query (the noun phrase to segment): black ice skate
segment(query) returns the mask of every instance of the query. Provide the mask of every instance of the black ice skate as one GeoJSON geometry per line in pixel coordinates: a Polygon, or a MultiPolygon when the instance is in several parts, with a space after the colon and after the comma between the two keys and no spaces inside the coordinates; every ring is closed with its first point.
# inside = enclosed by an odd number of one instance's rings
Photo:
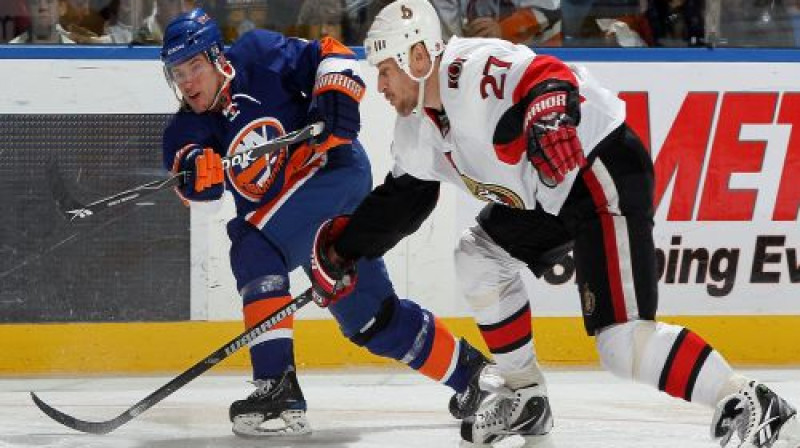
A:
{"type": "Polygon", "coordinates": [[[719,441],[721,446],[725,447],[735,433],[739,439],[738,448],[797,448],[800,444],[800,425],[798,425],[795,408],[764,385],[755,381],[750,381],[736,393],[722,399],[718,405],[712,421],[711,434],[712,438],[719,441]]]}
{"type": "MultiPolygon", "coordinates": [[[[554,425],[552,414],[544,385],[536,383],[513,391],[507,389],[489,393],[482,401],[476,414],[462,420],[461,433],[463,440],[476,444],[491,444],[511,436],[522,436],[526,441],[527,446],[536,445],[538,438],[544,444],[549,443],[546,437],[554,425]]],[[[484,375],[490,374],[490,367],[484,370],[484,375]]]]}
{"type": "Polygon", "coordinates": [[[233,425],[232,429],[235,434],[242,437],[254,438],[274,436],[288,436],[309,434],[311,429],[306,417],[306,403],[299,385],[294,369],[290,368],[279,378],[253,381],[256,389],[247,399],[235,401],[230,407],[229,414],[233,425]]]}
{"type": "Polygon", "coordinates": [[[451,398],[449,404],[449,410],[452,416],[457,419],[462,419],[475,414],[481,401],[485,398],[488,393],[480,389],[479,384],[480,373],[484,367],[491,362],[478,350],[470,345],[465,339],[460,339],[461,348],[458,362],[459,366],[466,366],[470,373],[470,379],[466,389],[463,392],[454,394],[451,398]]]}

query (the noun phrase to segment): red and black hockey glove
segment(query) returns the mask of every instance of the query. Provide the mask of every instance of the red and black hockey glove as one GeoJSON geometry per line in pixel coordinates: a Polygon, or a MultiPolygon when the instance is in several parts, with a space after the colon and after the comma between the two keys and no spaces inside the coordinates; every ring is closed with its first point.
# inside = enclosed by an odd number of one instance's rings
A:
{"type": "Polygon", "coordinates": [[[224,174],[221,156],[209,147],[204,148],[199,145],[193,144],[185,147],[176,154],[173,166],[173,173],[185,172],[183,181],[178,188],[179,194],[187,200],[206,201],[219,199],[224,191],[224,174]]]}
{"type": "Polygon", "coordinates": [[[317,231],[313,244],[311,258],[311,277],[313,300],[321,307],[327,307],[353,291],[357,280],[357,272],[355,262],[348,260],[341,260],[336,262],[329,256],[333,244],[339,237],[349,221],[349,216],[337,216],[324,222],[317,231]]]}
{"type": "Polygon", "coordinates": [[[311,121],[322,121],[326,124],[323,133],[316,138],[318,150],[325,151],[339,145],[349,143],[357,137],[361,127],[359,104],[365,93],[365,84],[361,78],[351,70],[345,70],[341,72],[331,72],[323,74],[317,79],[312,95],[312,101],[309,112],[311,121]]]}
{"type": "Polygon", "coordinates": [[[577,91],[571,84],[561,81],[546,81],[533,89],[534,95],[527,108],[524,120],[524,129],[527,140],[527,156],[537,170],[541,181],[548,187],[554,187],[563,181],[568,173],[575,169],[579,169],[585,166],[587,162],[576,129],[580,119],[579,99],[577,91]]]}

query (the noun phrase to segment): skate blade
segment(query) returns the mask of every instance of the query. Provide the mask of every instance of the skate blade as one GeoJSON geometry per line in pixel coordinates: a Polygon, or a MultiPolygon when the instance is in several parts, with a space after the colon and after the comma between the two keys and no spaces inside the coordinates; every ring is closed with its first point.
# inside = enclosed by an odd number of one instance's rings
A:
{"type": "Polygon", "coordinates": [[[550,433],[549,434],[534,436],[523,436],[518,434],[507,437],[493,444],[491,448],[554,448],[555,446],[552,440],[550,433]]]}
{"type": "MultiPolygon", "coordinates": [[[[556,448],[551,436],[549,433],[545,435],[535,436],[522,436],[518,434],[511,435],[491,444],[472,443],[464,440],[460,440],[459,448],[556,448]]],[[[800,447],[791,447],[794,448],[800,448],[800,447]]]]}
{"type": "Polygon", "coordinates": [[[234,417],[232,430],[235,435],[244,438],[251,438],[256,439],[260,438],[281,437],[286,438],[309,435],[312,431],[304,411],[283,411],[278,419],[265,420],[263,414],[245,414],[234,417]]]}
{"type": "Polygon", "coordinates": [[[800,423],[796,414],[785,422],[781,427],[779,435],[772,448],[800,448],[800,423]]]}

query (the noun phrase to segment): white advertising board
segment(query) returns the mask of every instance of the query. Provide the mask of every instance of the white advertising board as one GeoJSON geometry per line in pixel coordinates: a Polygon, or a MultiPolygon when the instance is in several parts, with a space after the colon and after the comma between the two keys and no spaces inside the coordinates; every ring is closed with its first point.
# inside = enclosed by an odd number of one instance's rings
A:
{"type": "MultiPolygon", "coordinates": [[[[800,63],[716,63],[596,62],[585,64],[602,82],[628,100],[629,122],[651,148],[657,172],[656,244],[662,259],[660,313],[676,315],[773,314],[800,314],[797,284],[800,280],[800,232],[797,221],[800,193],[800,63]]],[[[163,79],[158,61],[0,60],[4,80],[0,84],[0,113],[170,113],[177,105],[163,79]]],[[[436,211],[418,232],[389,253],[386,260],[400,295],[413,297],[442,316],[469,315],[459,298],[452,262],[452,249],[461,231],[471,224],[482,204],[446,186],[436,211]]],[[[192,216],[192,318],[219,320],[240,318],[240,305],[227,262],[227,241],[222,224],[233,211],[228,203],[216,215],[198,210],[192,216]]],[[[364,101],[362,140],[372,159],[375,181],[379,183],[391,165],[389,150],[394,113],[375,90],[375,70],[362,63],[369,91],[364,101]]],[[[570,266],[545,281],[525,278],[532,292],[535,316],[579,316],[579,303],[570,266]]],[[[327,318],[327,311],[308,308],[302,318],[327,318]]],[[[298,292],[308,285],[301,275],[293,275],[293,291],[298,292]]]]}

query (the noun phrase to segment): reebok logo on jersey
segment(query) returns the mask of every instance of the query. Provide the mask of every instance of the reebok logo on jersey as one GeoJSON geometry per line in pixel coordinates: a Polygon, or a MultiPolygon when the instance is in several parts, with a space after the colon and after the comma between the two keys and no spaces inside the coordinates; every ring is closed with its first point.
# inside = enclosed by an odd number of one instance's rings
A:
{"type": "Polygon", "coordinates": [[[236,165],[246,167],[256,161],[252,156],[252,149],[245,152],[233,155],[230,159],[223,159],[223,168],[226,169],[236,165]]]}

